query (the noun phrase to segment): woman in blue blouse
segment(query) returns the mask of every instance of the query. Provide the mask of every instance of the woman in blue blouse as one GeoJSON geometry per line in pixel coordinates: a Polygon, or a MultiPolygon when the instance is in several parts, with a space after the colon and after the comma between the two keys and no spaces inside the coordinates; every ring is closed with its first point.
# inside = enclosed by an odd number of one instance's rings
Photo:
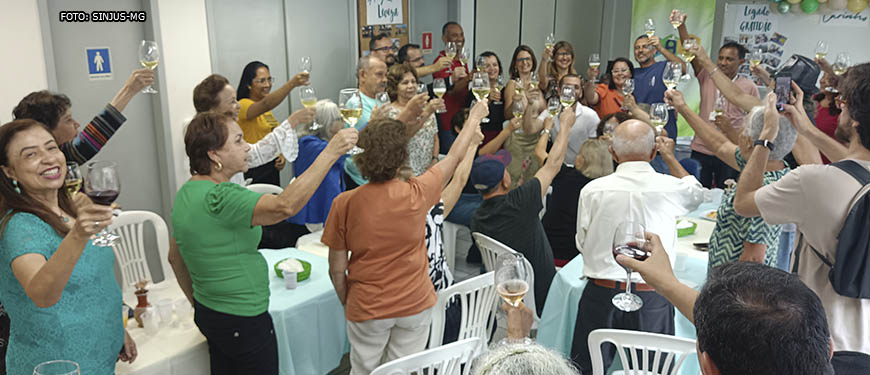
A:
{"type": "Polygon", "coordinates": [[[113,374],[118,359],[132,362],[136,356],[135,345],[122,326],[121,307],[121,292],[113,273],[114,254],[110,249],[94,246],[88,238],[112,223],[112,207],[93,204],[83,193],[71,198],[62,190],[66,168],[66,158],[46,126],[34,120],[16,120],[0,127],[0,166],[3,172],[0,178],[0,210],[3,214],[0,224],[0,291],[8,313],[15,322],[10,337],[6,365],[9,374],[29,374],[41,362],[58,359],[75,360],[85,374],[113,374]]]}

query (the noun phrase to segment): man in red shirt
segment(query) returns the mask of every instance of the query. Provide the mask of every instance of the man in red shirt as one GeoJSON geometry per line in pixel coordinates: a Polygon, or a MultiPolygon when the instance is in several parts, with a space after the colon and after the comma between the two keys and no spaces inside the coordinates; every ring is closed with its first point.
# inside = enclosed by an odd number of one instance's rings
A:
{"type": "MultiPolygon", "coordinates": [[[[442,28],[442,40],[446,46],[448,42],[454,42],[456,45],[457,54],[451,62],[451,66],[433,74],[434,79],[443,78],[448,86],[448,91],[443,97],[446,108],[446,112],[441,114],[441,127],[439,130],[439,142],[441,154],[445,154],[449,150],[455,137],[450,128],[450,124],[453,117],[458,111],[462,109],[467,100],[469,77],[469,72],[458,58],[461,51],[464,45],[464,33],[462,27],[458,23],[451,21],[444,24],[442,28]]],[[[446,57],[446,53],[442,49],[435,61],[446,57]]]]}

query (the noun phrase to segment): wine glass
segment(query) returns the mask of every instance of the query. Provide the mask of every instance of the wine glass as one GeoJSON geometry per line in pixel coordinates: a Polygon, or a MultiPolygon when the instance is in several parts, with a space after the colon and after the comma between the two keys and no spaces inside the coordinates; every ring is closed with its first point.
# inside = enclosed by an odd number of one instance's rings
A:
{"type": "MultiPolygon", "coordinates": [[[[159,62],[160,56],[160,52],[157,43],[153,41],[142,40],[138,50],[139,60],[141,65],[152,70],[155,69],[159,62]]],[[[140,91],[143,93],[155,94],[159,92],[153,88],[151,84],[140,91]]]]}
{"type": "Polygon", "coordinates": [[[300,58],[299,66],[299,70],[302,72],[309,73],[311,72],[312,66],[311,60],[309,56],[304,56],[300,58]]]}
{"type": "MultiPolygon", "coordinates": [[[[85,170],[84,189],[85,193],[94,203],[106,206],[110,206],[117,198],[120,192],[120,180],[116,163],[108,161],[93,161],[85,164],[85,170]]],[[[114,242],[119,236],[108,232],[105,227],[96,236],[93,240],[93,244],[97,246],[112,246],[114,242]]]]}
{"type": "Polygon", "coordinates": [[[495,279],[497,291],[504,302],[509,304],[517,308],[528,291],[529,286],[526,280],[526,272],[522,255],[517,253],[502,252],[497,255],[495,279]]]}
{"type": "Polygon", "coordinates": [[[81,190],[81,186],[83,181],[78,162],[71,161],[67,162],[66,169],[66,173],[65,178],[64,187],[69,197],[72,198],[75,193],[81,190]]]}
{"type": "Polygon", "coordinates": [[[33,371],[33,375],[81,375],[79,364],[73,361],[67,360],[53,360],[38,364],[33,371]]]}
{"type": "MultiPolygon", "coordinates": [[[[489,96],[491,88],[489,80],[488,73],[484,72],[475,72],[472,77],[471,84],[471,90],[477,101],[481,101],[489,96]]],[[[487,123],[490,121],[488,117],[486,117],[481,120],[482,123],[487,123]]]]}
{"type": "Polygon", "coordinates": [[[653,103],[650,108],[650,120],[655,130],[656,136],[660,136],[663,135],[662,131],[665,125],[668,121],[668,106],[664,103],[653,103]]]}
{"type": "Polygon", "coordinates": [[[688,38],[683,41],[683,47],[680,52],[682,58],[685,62],[690,63],[694,60],[695,56],[689,49],[696,48],[697,44],[696,40],[692,38],[688,38]]]}
{"type": "Polygon", "coordinates": [[[561,106],[566,109],[574,105],[577,97],[576,88],[571,85],[566,85],[561,88],[559,97],[561,106]]]}
{"type": "Polygon", "coordinates": [[[469,48],[465,46],[458,51],[458,56],[461,63],[462,63],[463,67],[467,66],[468,58],[471,54],[469,48]]]}
{"type": "MultiPolygon", "coordinates": [[[[550,32],[547,36],[545,40],[545,47],[548,49],[553,49],[555,45],[556,41],[554,34],[554,33],[550,32]]],[[[553,60],[552,53],[548,59],[551,63],[553,60]]],[[[551,52],[555,53],[555,50],[551,52]]]]}
{"type": "MultiPolygon", "coordinates": [[[[645,229],[643,224],[629,221],[626,221],[619,224],[614,234],[612,251],[614,258],[618,255],[625,255],[640,260],[644,260],[650,256],[648,252],[644,250],[646,241],[645,236],[645,229]]],[[[631,293],[631,275],[632,271],[630,268],[620,265],[626,270],[626,292],[620,293],[614,296],[612,300],[613,305],[622,311],[630,312],[639,310],[643,305],[643,300],[638,296],[631,293]]]]}
{"type": "Polygon", "coordinates": [[[513,79],[515,85],[514,88],[515,94],[516,96],[520,96],[524,95],[524,92],[525,88],[522,79],[518,77],[518,78],[513,79]]]}
{"type": "MultiPolygon", "coordinates": [[[[317,102],[317,98],[315,90],[312,86],[303,86],[300,92],[300,98],[302,105],[306,108],[310,108],[315,107],[317,102]]],[[[323,126],[317,123],[316,118],[308,128],[313,131],[321,128],[323,126]]]]}
{"type": "Polygon", "coordinates": [[[725,97],[720,94],[717,94],[717,98],[713,108],[712,115],[709,121],[714,121],[716,116],[720,116],[724,114],[725,107],[726,101],[725,97]]]}
{"type": "Polygon", "coordinates": [[[385,91],[381,91],[383,92],[380,92],[375,95],[375,99],[378,103],[378,105],[386,105],[391,103],[391,101],[389,97],[389,94],[385,91]]]}
{"type": "MultiPolygon", "coordinates": [[[[339,94],[339,103],[340,113],[345,122],[354,128],[362,113],[362,101],[360,95],[359,90],[355,88],[347,88],[341,90],[339,94]]],[[[348,153],[350,155],[355,155],[363,152],[365,150],[355,145],[348,153]]]]}
{"type": "MultiPolygon", "coordinates": [[[[522,98],[516,98],[513,102],[511,106],[511,111],[514,117],[520,120],[524,117],[525,105],[522,100],[522,98]]],[[[515,130],[514,133],[521,134],[525,133],[524,132],[521,126],[515,130]]]]}
{"type": "Polygon", "coordinates": [[[645,32],[646,35],[651,38],[653,36],[654,36],[656,31],[655,24],[652,18],[648,18],[644,24],[644,28],[645,32]]]}
{"type": "Polygon", "coordinates": [[[750,59],[749,57],[751,67],[757,66],[761,63],[762,59],[763,53],[761,49],[755,48],[750,54],[750,59]]]}
{"type": "Polygon", "coordinates": [[[847,69],[851,66],[851,59],[849,53],[843,52],[838,54],[836,59],[832,67],[836,75],[840,76],[846,73],[847,69]]]}
{"type": "Polygon", "coordinates": [[[538,87],[540,82],[538,73],[533,71],[530,75],[529,82],[529,88],[533,90],[537,88],[538,87]]]}
{"type": "MultiPolygon", "coordinates": [[[[626,79],[622,86],[621,91],[624,97],[626,97],[634,92],[635,87],[635,83],[634,79],[630,78],[629,78],[627,79],[626,79]]],[[[628,108],[623,104],[621,107],[622,110],[627,110],[628,108]]]]}
{"type": "MultiPolygon", "coordinates": [[[[433,93],[439,98],[441,98],[446,94],[447,90],[446,81],[442,78],[437,78],[433,80],[432,89],[433,93]]],[[[442,113],[446,112],[446,108],[445,110],[440,108],[436,110],[436,113],[442,113]]],[[[424,86],[425,88],[425,84],[421,84],[424,86]]],[[[418,88],[418,94],[419,92],[419,86],[418,88]]],[[[428,91],[424,89],[424,92],[428,91]]]]}
{"type": "Polygon", "coordinates": [[[819,42],[818,40],[817,46],[815,50],[815,58],[820,60],[825,58],[828,52],[828,44],[824,41],[820,40],[819,42]]]}
{"type": "MultiPolygon", "coordinates": [[[[662,80],[666,87],[670,90],[672,90],[676,88],[682,75],[682,65],[679,63],[670,62],[664,70],[662,80]]],[[[673,107],[668,104],[668,109],[673,109],[673,107]]]]}
{"type": "Polygon", "coordinates": [[[482,55],[481,55],[477,57],[475,61],[475,65],[478,71],[485,71],[486,69],[486,57],[482,55]]]}
{"type": "Polygon", "coordinates": [[[451,64],[451,65],[448,69],[448,73],[452,74],[453,70],[452,67],[452,63],[457,54],[457,46],[455,42],[447,42],[445,49],[445,56],[450,60],[451,64]]]}
{"type": "MultiPolygon", "coordinates": [[[[497,79],[495,83],[495,88],[500,92],[504,89],[505,85],[506,85],[504,76],[500,74],[497,78],[497,79]]],[[[500,100],[496,103],[500,104],[503,102],[500,100]]]]}
{"type": "Polygon", "coordinates": [[[560,96],[553,96],[548,99],[547,106],[549,114],[553,117],[555,117],[559,114],[561,107],[561,101],[560,96]]]}
{"type": "MultiPolygon", "coordinates": [[[[599,68],[601,63],[599,53],[591,53],[588,59],[588,64],[590,68],[592,68],[597,71],[599,68]]],[[[593,83],[597,83],[597,76],[592,76],[594,77],[590,77],[593,83]]]]}
{"type": "Polygon", "coordinates": [[[682,20],[680,19],[682,12],[678,9],[674,9],[672,12],[671,17],[670,15],[669,20],[674,29],[676,29],[682,24],[682,20]]]}

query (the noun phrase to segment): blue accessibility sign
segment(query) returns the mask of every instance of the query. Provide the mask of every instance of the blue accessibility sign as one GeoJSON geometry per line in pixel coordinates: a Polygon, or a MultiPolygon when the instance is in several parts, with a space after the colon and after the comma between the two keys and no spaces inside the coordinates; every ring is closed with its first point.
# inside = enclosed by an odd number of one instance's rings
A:
{"type": "Polygon", "coordinates": [[[97,47],[93,48],[86,48],[86,53],[89,79],[93,80],[100,79],[111,79],[112,75],[112,68],[111,64],[110,51],[109,47],[97,47]]]}

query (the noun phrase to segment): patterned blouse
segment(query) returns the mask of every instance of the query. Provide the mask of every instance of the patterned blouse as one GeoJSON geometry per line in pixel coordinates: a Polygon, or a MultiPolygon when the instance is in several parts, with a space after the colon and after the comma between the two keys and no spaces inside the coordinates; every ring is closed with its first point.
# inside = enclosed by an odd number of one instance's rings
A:
{"type": "Polygon", "coordinates": [[[425,238],[429,263],[429,274],[436,292],[444,289],[452,285],[454,280],[444,256],[442,246],[442,227],[444,220],[443,216],[444,208],[443,201],[442,201],[433,206],[426,217],[426,238],[425,238]]]}
{"type": "MultiPolygon", "coordinates": [[[[438,131],[435,115],[433,112],[429,117],[425,124],[415,135],[411,137],[408,144],[409,156],[409,165],[413,171],[415,176],[421,175],[428,169],[432,162],[434,153],[433,152],[435,145],[435,138],[438,131]]],[[[401,110],[391,105],[388,115],[392,119],[397,118],[401,110]]]]}
{"type": "MultiPolygon", "coordinates": [[[[766,224],[761,217],[747,218],[736,214],[733,203],[737,185],[725,191],[718,212],[718,220],[710,239],[709,264],[711,268],[723,264],[737,261],[743,252],[744,242],[766,245],[764,264],[772,267],[776,266],[781,226],[766,224]]],[[[763,185],[767,185],[778,180],[791,170],[786,164],[785,168],[775,171],[765,171],[763,177],[763,185]]],[[[741,173],[747,162],[738,149],[734,154],[741,173]]]]}

